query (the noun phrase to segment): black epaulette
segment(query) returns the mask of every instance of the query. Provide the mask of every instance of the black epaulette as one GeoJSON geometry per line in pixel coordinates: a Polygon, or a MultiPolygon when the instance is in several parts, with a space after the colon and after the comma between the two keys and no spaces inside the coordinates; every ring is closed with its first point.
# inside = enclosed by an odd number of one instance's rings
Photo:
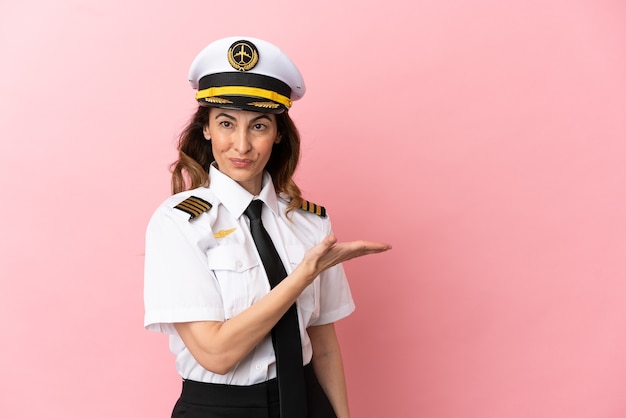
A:
{"type": "Polygon", "coordinates": [[[315,214],[322,217],[326,217],[326,209],[322,206],[313,203],[305,200],[302,201],[301,209],[315,214]]]}
{"type": "Polygon", "coordinates": [[[201,214],[211,209],[212,205],[208,202],[198,197],[194,196],[189,197],[173,207],[187,213],[190,215],[190,221],[192,220],[201,214]]]}

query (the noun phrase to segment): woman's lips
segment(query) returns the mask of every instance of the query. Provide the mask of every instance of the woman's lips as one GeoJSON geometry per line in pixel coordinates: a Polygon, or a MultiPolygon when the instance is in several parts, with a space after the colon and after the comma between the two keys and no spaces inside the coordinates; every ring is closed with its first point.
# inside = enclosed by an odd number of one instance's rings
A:
{"type": "Polygon", "coordinates": [[[253,161],[249,159],[230,158],[229,160],[230,160],[234,167],[239,168],[245,168],[249,166],[253,163],[253,161]]]}

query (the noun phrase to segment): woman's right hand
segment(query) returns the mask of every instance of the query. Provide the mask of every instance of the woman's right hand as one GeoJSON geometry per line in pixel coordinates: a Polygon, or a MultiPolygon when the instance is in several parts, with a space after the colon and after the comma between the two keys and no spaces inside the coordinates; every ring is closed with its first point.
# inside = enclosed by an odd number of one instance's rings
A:
{"type": "Polygon", "coordinates": [[[312,280],[323,271],[336,265],[354,258],[386,251],[391,249],[391,245],[385,243],[371,242],[362,240],[342,243],[338,243],[335,235],[328,235],[319,243],[306,252],[299,267],[305,269],[307,276],[312,280]]]}

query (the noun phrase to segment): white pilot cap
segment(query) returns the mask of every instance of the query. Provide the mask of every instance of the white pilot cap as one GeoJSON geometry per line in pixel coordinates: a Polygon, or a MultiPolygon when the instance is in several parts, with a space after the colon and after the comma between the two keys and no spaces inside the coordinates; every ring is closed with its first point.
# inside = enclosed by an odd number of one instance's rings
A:
{"type": "Polygon", "coordinates": [[[229,37],[212,42],[199,53],[191,64],[188,77],[192,87],[197,90],[196,98],[200,105],[249,110],[270,113],[280,113],[290,108],[293,101],[302,98],[306,90],[303,78],[295,65],[286,54],[273,44],[256,38],[246,37],[229,37]]]}

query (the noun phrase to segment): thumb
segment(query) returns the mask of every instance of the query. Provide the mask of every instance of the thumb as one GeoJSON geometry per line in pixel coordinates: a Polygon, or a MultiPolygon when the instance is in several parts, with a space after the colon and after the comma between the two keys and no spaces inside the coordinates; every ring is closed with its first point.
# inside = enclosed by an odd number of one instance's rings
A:
{"type": "Polygon", "coordinates": [[[325,238],[316,245],[309,251],[311,255],[316,258],[320,258],[329,252],[337,242],[337,240],[335,236],[331,234],[326,236],[325,238]]]}
{"type": "Polygon", "coordinates": [[[329,249],[337,243],[337,239],[333,234],[329,234],[331,235],[327,235],[323,240],[322,243],[329,249]]]}

